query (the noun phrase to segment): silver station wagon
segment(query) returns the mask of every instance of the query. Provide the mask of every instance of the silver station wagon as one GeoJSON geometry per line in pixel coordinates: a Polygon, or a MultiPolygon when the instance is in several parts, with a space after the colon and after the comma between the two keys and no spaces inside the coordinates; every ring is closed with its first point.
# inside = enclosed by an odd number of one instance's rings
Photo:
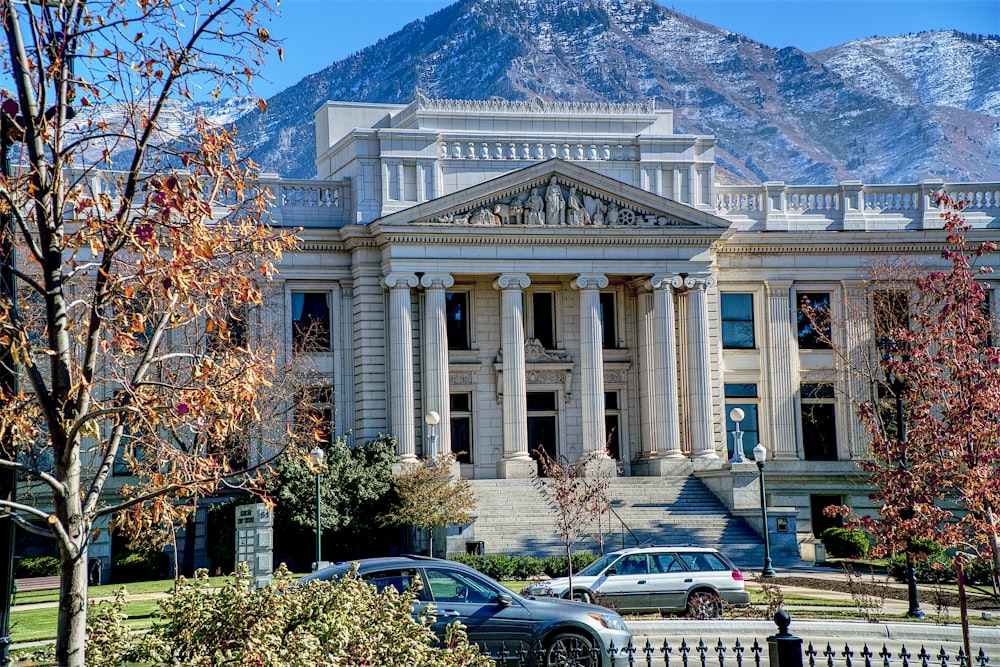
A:
{"type": "Polygon", "coordinates": [[[701,618],[719,616],[725,604],[738,606],[748,604],[750,600],[741,572],[719,551],[711,548],[655,546],[651,547],[624,549],[607,554],[573,576],[573,591],[569,590],[569,578],[557,578],[533,584],[521,592],[526,595],[568,598],[605,605],[620,612],[678,612],[701,618]]]}

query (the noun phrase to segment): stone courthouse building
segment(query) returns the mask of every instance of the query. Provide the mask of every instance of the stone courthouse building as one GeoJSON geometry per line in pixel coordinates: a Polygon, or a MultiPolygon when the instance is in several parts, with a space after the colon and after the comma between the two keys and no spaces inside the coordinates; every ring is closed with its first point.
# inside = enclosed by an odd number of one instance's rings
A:
{"type": "Polygon", "coordinates": [[[742,407],[745,455],[760,441],[767,449],[768,503],[800,541],[807,559],[826,504],[845,502],[861,510],[871,509],[856,463],[866,452],[866,438],[852,407],[869,389],[819,337],[800,304],[831,311],[831,333],[849,355],[866,353],[850,341],[872,340],[870,266],[890,256],[906,255],[920,264],[939,264],[945,236],[930,193],[942,189],[966,197],[973,237],[1000,231],[1000,184],[865,185],[854,181],[830,185],[721,186],[717,181],[714,137],[674,133],[671,111],[646,105],[436,100],[419,97],[409,106],[329,102],[316,112],[317,180],[268,180],[277,197],[275,223],[303,227],[301,248],[280,267],[287,350],[308,355],[317,373],[315,395],[328,403],[334,430],[357,443],[391,432],[403,462],[446,450],[457,453],[462,476],[476,481],[479,497],[535,475],[538,448],[571,461],[595,451],[618,461],[619,478],[698,480],[734,515],[759,513],[756,465],[734,462],[731,408],[742,407]],[[424,418],[433,411],[441,420],[432,428],[424,418]]]}

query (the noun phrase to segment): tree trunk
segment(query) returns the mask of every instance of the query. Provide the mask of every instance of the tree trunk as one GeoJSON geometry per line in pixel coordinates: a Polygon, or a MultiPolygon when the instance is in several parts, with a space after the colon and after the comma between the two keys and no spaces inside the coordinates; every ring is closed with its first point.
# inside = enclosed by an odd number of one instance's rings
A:
{"type": "Polygon", "coordinates": [[[88,549],[87,541],[85,539],[75,558],[65,550],[65,546],[60,547],[61,565],[61,577],[59,611],[56,644],[56,664],[66,667],[84,667],[86,661],[84,653],[86,636],[87,591],[88,586],[87,573],[88,549]]]}
{"type": "Polygon", "coordinates": [[[567,543],[566,548],[568,571],[568,582],[569,598],[573,600],[573,568],[571,554],[571,546],[567,543]]]}

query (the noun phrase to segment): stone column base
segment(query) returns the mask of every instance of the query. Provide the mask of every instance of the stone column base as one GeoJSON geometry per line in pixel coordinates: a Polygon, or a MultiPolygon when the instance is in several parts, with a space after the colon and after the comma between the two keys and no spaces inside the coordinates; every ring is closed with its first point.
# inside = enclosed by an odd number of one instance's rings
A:
{"type": "Polygon", "coordinates": [[[682,456],[657,456],[648,458],[636,459],[631,462],[632,476],[662,477],[667,476],[687,476],[693,472],[694,466],[689,458],[682,456]]]}
{"type": "Polygon", "coordinates": [[[601,477],[608,478],[615,478],[619,475],[618,470],[617,461],[609,457],[604,456],[596,457],[587,464],[585,473],[587,477],[593,479],[601,477]]]}
{"type": "Polygon", "coordinates": [[[530,458],[525,458],[503,459],[496,463],[497,478],[504,479],[513,479],[528,478],[537,475],[538,468],[536,461],[530,458]]]}

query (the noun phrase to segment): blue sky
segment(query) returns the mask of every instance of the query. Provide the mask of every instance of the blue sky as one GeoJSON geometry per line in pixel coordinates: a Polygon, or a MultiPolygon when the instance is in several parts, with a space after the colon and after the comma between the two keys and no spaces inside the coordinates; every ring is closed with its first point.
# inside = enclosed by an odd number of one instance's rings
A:
{"type": "MultiPolygon", "coordinates": [[[[773,47],[795,46],[805,51],[812,51],[873,35],[888,36],[930,30],[954,29],[971,33],[1000,35],[1000,0],[659,0],[661,4],[703,21],[747,36],[773,47]]],[[[268,82],[257,81],[256,94],[266,98],[307,76],[391,34],[406,24],[451,4],[455,0],[281,0],[280,15],[269,22],[268,27],[272,35],[284,40],[284,62],[271,58],[263,73],[268,82]]]]}

